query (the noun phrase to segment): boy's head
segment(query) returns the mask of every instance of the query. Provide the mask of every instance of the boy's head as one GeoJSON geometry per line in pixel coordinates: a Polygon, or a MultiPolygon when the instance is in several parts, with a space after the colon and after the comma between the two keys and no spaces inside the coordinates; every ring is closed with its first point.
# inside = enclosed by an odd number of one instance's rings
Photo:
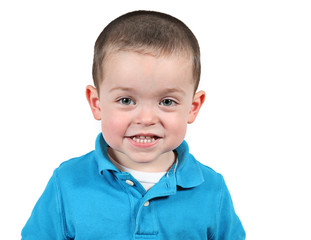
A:
{"type": "Polygon", "coordinates": [[[186,134],[187,124],[194,121],[204,101],[205,95],[203,91],[196,92],[200,75],[200,57],[198,44],[193,34],[182,22],[168,15],[155,12],[137,11],[121,16],[109,24],[100,35],[96,42],[95,47],[93,70],[94,81],[96,88],[88,85],[86,93],[93,114],[96,120],[101,120],[102,133],[104,138],[110,147],[109,152],[111,157],[125,167],[143,171],[166,171],[175,160],[173,150],[180,145],[186,134]]]}
{"type": "Polygon", "coordinates": [[[145,54],[150,54],[154,56],[168,56],[172,55],[189,57],[192,64],[193,72],[194,92],[196,91],[200,80],[200,72],[201,68],[200,63],[200,52],[199,45],[196,38],[189,28],[181,21],[169,15],[163,13],[151,11],[136,11],[125,14],[119,17],[106,26],[99,36],[95,44],[93,64],[93,79],[95,87],[99,89],[101,81],[103,81],[105,73],[103,66],[107,57],[117,51],[130,51],[145,54]]]}

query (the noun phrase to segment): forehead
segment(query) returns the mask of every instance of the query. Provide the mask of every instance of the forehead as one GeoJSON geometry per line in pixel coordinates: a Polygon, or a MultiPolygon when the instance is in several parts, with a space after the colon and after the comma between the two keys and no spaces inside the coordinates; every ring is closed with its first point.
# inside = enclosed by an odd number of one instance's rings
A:
{"type": "Polygon", "coordinates": [[[115,51],[117,52],[112,52],[107,55],[103,64],[103,80],[101,85],[106,88],[111,88],[121,85],[125,87],[129,86],[139,88],[143,88],[147,85],[152,86],[152,88],[161,87],[173,88],[177,85],[184,88],[188,88],[193,91],[194,81],[192,71],[192,62],[189,56],[184,54],[176,54],[155,56],[154,54],[144,53],[140,53],[132,51],[115,51]]]}

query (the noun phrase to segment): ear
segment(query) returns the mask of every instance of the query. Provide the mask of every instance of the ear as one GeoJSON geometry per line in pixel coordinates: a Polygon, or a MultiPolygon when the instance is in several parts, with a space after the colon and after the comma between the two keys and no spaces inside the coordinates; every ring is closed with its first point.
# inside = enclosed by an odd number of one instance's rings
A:
{"type": "Polygon", "coordinates": [[[190,124],[194,122],[198,114],[201,107],[205,100],[205,92],[203,91],[199,91],[194,95],[192,104],[191,109],[189,113],[188,119],[188,123],[190,124]]]}
{"type": "Polygon", "coordinates": [[[89,84],[86,88],[86,96],[92,111],[93,115],[96,120],[101,120],[101,110],[99,104],[99,98],[98,94],[97,89],[90,85],[89,84]]]}

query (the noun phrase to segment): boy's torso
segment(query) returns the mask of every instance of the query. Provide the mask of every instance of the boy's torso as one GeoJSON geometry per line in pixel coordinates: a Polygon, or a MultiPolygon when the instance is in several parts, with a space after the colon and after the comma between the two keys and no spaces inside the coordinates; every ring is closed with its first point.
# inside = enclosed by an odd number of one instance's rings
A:
{"type": "MultiPolygon", "coordinates": [[[[64,163],[60,168],[56,170],[54,175],[57,179],[58,188],[62,196],[64,213],[68,235],[74,235],[76,239],[132,239],[133,234],[140,239],[177,239],[178,235],[186,239],[207,239],[209,228],[215,228],[215,221],[216,213],[211,209],[217,209],[219,194],[221,186],[221,176],[198,162],[186,151],[187,156],[173,165],[169,172],[152,188],[148,192],[128,173],[119,171],[111,166],[101,169],[98,163],[98,157],[96,150],[84,156],[64,163]],[[203,181],[207,177],[209,182],[203,181]]],[[[183,148],[188,149],[185,142],[183,148]]]]}
{"type": "Polygon", "coordinates": [[[100,134],[96,141],[96,146],[95,150],[81,157],[69,160],[56,169],[46,189],[36,205],[33,212],[22,233],[25,239],[90,239],[118,239],[122,240],[133,239],[156,239],[160,240],[175,239],[244,239],[244,230],[234,211],[230,195],[223,180],[222,176],[211,169],[199,163],[189,152],[186,142],[183,142],[176,150],[179,159],[164,176],[147,192],[139,182],[128,173],[119,171],[109,159],[107,152],[107,144],[100,134]],[[39,238],[32,238],[33,235],[40,236],[39,238]],[[38,231],[39,226],[43,233],[38,231]]]}

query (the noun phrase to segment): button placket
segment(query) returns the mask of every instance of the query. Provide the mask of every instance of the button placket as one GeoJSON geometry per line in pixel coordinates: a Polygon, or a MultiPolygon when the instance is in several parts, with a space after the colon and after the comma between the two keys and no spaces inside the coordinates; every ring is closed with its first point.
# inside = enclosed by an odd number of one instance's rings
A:
{"type": "Polygon", "coordinates": [[[135,234],[136,238],[134,239],[157,239],[157,235],[159,230],[159,227],[157,222],[158,220],[155,214],[156,209],[155,211],[154,207],[156,207],[151,203],[152,199],[141,198],[141,202],[137,213],[136,220],[136,225],[135,234]]]}

